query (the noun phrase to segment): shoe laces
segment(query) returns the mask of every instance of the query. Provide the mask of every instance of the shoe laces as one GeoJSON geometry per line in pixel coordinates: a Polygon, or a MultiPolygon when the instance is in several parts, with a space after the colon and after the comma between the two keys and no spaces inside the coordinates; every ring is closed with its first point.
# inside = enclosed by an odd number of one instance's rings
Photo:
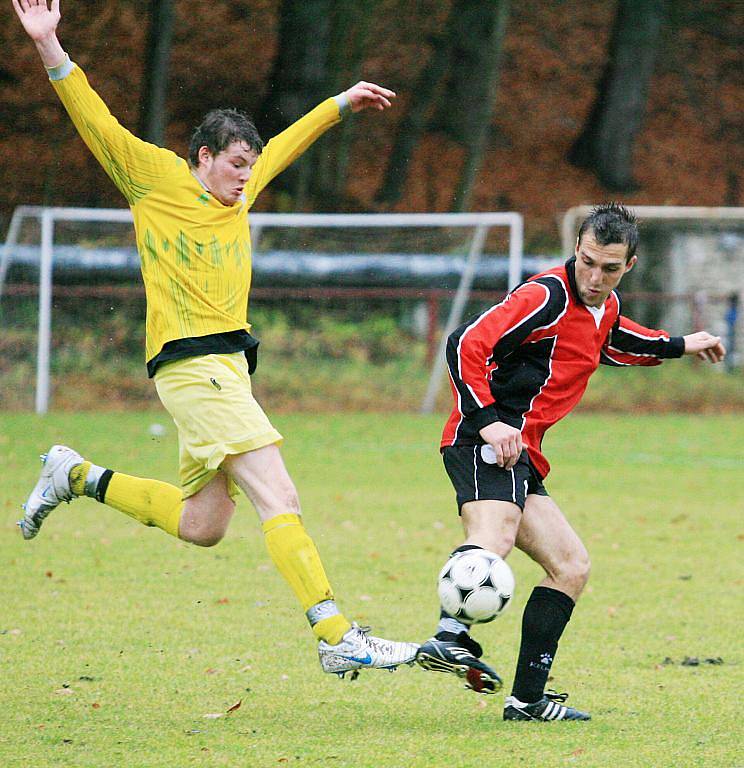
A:
{"type": "Polygon", "coordinates": [[[369,626],[361,626],[353,622],[352,627],[358,631],[363,637],[365,643],[378,652],[387,654],[392,652],[394,649],[394,642],[368,635],[372,628],[369,626]]]}
{"type": "Polygon", "coordinates": [[[544,692],[545,697],[552,701],[556,703],[562,704],[567,700],[568,696],[568,692],[563,692],[559,693],[551,689],[544,692]]]}

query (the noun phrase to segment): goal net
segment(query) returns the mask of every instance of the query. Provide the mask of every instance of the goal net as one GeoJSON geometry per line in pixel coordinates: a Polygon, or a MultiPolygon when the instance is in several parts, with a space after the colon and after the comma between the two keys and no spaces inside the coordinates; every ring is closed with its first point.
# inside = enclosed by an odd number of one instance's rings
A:
{"type": "MultiPolygon", "coordinates": [[[[438,353],[434,355],[422,410],[432,410],[444,379],[446,338],[462,319],[473,287],[501,292],[519,283],[523,276],[523,218],[517,213],[437,214],[252,214],[250,218],[253,253],[253,304],[256,296],[299,298],[304,294],[313,298],[317,313],[324,310],[323,296],[341,295],[355,288],[355,296],[397,297],[421,305],[432,290],[444,291],[451,300],[441,334],[438,353]]],[[[44,414],[49,408],[52,389],[52,361],[64,374],[64,366],[52,355],[56,296],[75,294],[68,284],[77,281],[77,295],[106,295],[104,290],[111,281],[131,285],[139,269],[130,210],[20,206],[14,211],[4,246],[0,252],[0,325],[13,314],[13,298],[38,291],[38,310],[33,318],[27,313],[26,322],[38,325],[35,356],[35,410],[44,414]]],[[[131,296],[131,306],[126,310],[145,319],[141,289],[132,289],[131,295],[119,290],[116,296],[131,296]]],[[[98,319],[82,318],[75,328],[98,319]]],[[[17,375],[19,386],[28,371],[17,375]]],[[[84,313],[84,304],[78,301],[78,308],[84,313]]]]}

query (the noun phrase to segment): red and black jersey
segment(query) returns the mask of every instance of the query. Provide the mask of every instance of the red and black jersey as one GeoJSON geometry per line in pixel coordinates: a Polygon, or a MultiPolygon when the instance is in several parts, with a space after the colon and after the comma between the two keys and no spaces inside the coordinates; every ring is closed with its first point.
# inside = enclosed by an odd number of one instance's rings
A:
{"type": "Polygon", "coordinates": [[[664,331],[647,329],[620,315],[620,297],[613,291],[600,309],[588,308],[577,296],[573,257],[564,265],[534,276],[510,292],[503,301],[463,324],[449,336],[446,353],[455,403],[443,433],[441,446],[483,444],[479,430],[490,423],[501,421],[520,430],[532,464],[543,479],[551,467],[541,451],[542,439],[546,430],[570,412],[581,399],[590,377],[601,363],[618,366],[659,364],[662,359],[680,357],[684,352],[683,337],[671,337],[664,331]]]}

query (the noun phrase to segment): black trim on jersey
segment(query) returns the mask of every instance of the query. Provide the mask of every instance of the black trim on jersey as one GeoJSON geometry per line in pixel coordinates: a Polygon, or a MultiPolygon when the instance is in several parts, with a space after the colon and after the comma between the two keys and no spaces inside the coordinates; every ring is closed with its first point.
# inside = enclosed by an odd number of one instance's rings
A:
{"type": "Polygon", "coordinates": [[[630,363],[623,363],[615,360],[610,357],[601,349],[600,356],[600,364],[609,366],[614,367],[625,367],[631,365],[630,363]]]}
{"type": "Polygon", "coordinates": [[[484,427],[496,422],[500,421],[499,413],[495,404],[490,404],[486,406],[478,409],[467,416],[468,423],[475,427],[478,432],[484,427]]]}
{"type": "Polygon", "coordinates": [[[253,374],[256,369],[259,341],[244,330],[240,330],[174,340],[164,344],[159,353],[147,362],[148,377],[152,378],[155,374],[159,365],[166,362],[211,354],[228,354],[244,351],[248,363],[249,373],[253,374]]]}
{"type": "Polygon", "coordinates": [[[681,357],[684,353],[684,337],[654,338],[641,338],[633,333],[622,328],[618,321],[609,334],[608,344],[613,349],[626,354],[664,359],[681,357]]]}
{"type": "Polygon", "coordinates": [[[491,390],[498,405],[500,420],[520,430],[524,427],[524,415],[529,411],[532,402],[550,378],[552,358],[556,343],[556,336],[551,336],[521,346],[517,354],[511,356],[493,372],[491,379],[491,390]]]}
{"type": "Polygon", "coordinates": [[[509,332],[503,335],[494,346],[493,353],[488,359],[487,364],[496,363],[500,365],[504,360],[521,346],[527,337],[537,329],[548,327],[557,321],[565,312],[568,306],[569,298],[562,280],[556,276],[547,275],[529,282],[539,284],[547,288],[549,292],[548,300],[543,308],[526,321],[521,323],[509,332]]]}
{"type": "MultiPolygon", "coordinates": [[[[663,359],[680,358],[684,353],[684,338],[680,336],[670,337],[668,341],[661,338],[640,338],[634,334],[622,329],[620,324],[622,312],[622,304],[621,297],[616,291],[612,291],[618,305],[618,316],[607,337],[607,345],[613,349],[622,353],[663,359]]],[[[629,364],[616,361],[606,354],[603,349],[600,359],[601,364],[618,367],[622,367],[629,364]]]]}
{"type": "Polygon", "coordinates": [[[523,427],[523,419],[532,402],[550,376],[550,364],[556,339],[552,337],[527,344],[523,343],[535,330],[551,326],[567,311],[569,304],[568,288],[558,276],[547,275],[533,281],[545,287],[549,291],[544,305],[529,318],[523,320],[498,339],[484,365],[497,364],[490,377],[490,389],[495,402],[481,408],[459,375],[459,342],[470,327],[493,308],[469,320],[453,332],[448,339],[446,357],[452,380],[459,394],[460,410],[465,418],[458,428],[455,444],[460,445],[483,442],[479,432],[484,426],[500,421],[519,429],[523,427]]]}
{"type": "Polygon", "coordinates": [[[576,301],[583,304],[580,297],[576,281],[575,272],[576,256],[574,255],[565,262],[566,275],[567,274],[569,286],[573,296],[576,301]]]}

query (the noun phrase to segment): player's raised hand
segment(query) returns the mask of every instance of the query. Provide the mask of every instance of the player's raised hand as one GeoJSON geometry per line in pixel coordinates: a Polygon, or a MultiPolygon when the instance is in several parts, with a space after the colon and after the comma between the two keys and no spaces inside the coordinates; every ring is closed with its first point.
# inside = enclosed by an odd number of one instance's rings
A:
{"type": "Polygon", "coordinates": [[[346,91],[350,103],[352,112],[356,113],[362,110],[370,108],[378,110],[383,110],[391,106],[391,99],[396,97],[396,93],[373,83],[361,81],[346,91]]]}
{"type": "Polygon", "coordinates": [[[54,34],[61,18],[59,7],[59,0],[51,0],[49,7],[47,0],[12,0],[14,8],[26,32],[35,42],[43,40],[54,34]]]}
{"type": "Polygon", "coordinates": [[[712,335],[705,331],[701,331],[683,337],[685,345],[685,354],[692,355],[696,355],[702,360],[713,363],[717,363],[723,360],[726,354],[726,350],[721,341],[720,337],[712,335]]]}
{"type": "Polygon", "coordinates": [[[480,435],[494,450],[497,465],[509,470],[515,466],[523,450],[523,444],[521,431],[502,422],[495,422],[484,427],[480,431],[480,435]]]}

